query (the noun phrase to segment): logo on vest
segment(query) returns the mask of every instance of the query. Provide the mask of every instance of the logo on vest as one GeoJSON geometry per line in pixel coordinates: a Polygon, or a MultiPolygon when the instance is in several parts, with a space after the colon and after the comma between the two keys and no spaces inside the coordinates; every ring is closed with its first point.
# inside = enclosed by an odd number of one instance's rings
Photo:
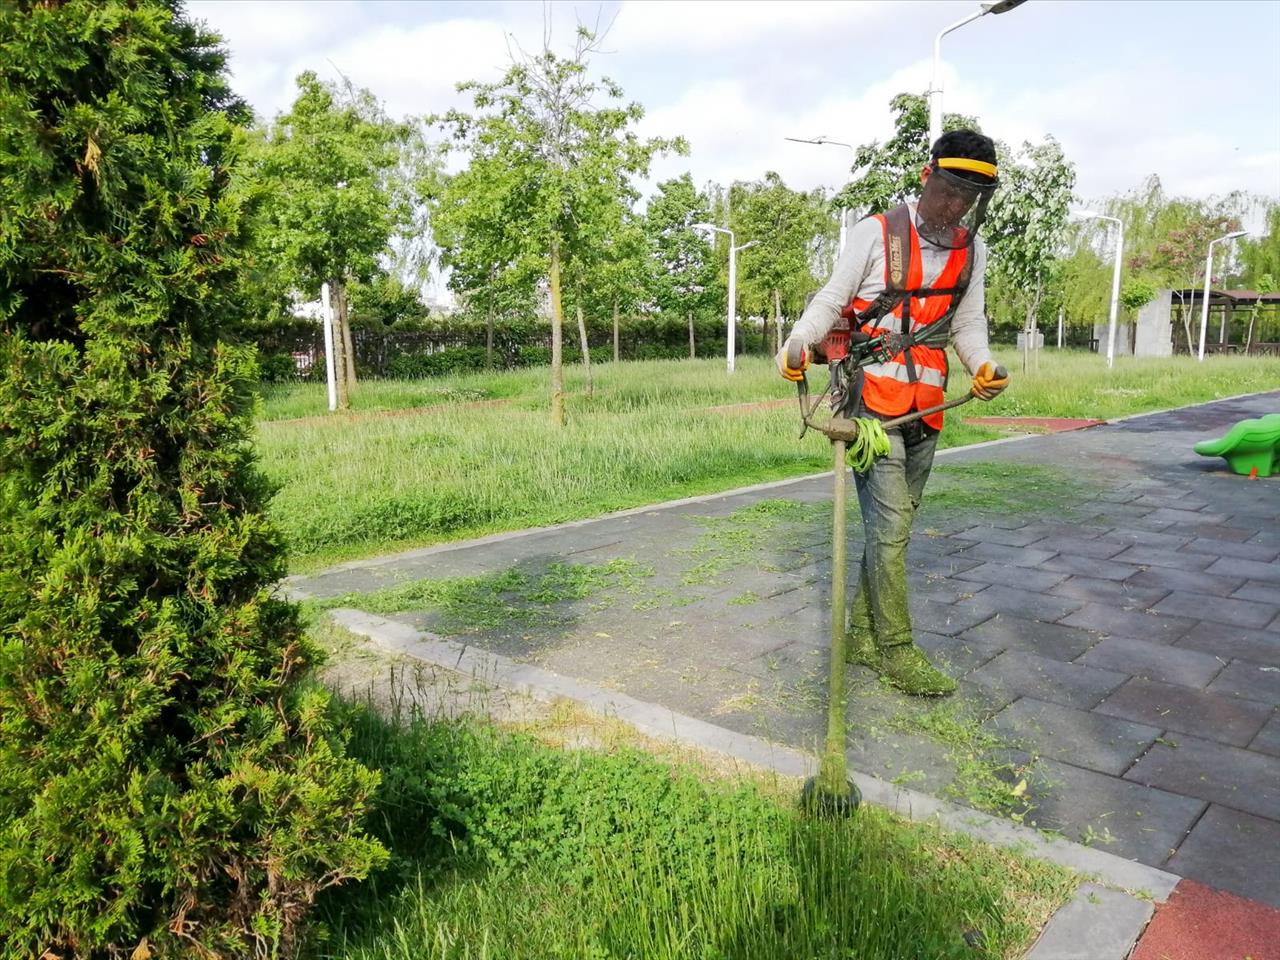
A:
{"type": "Polygon", "coordinates": [[[891,280],[895,286],[900,286],[902,282],[903,260],[902,241],[899,236],[892,234],[888,237],[889,245],[889,261],[888,265],[891,280]]]}

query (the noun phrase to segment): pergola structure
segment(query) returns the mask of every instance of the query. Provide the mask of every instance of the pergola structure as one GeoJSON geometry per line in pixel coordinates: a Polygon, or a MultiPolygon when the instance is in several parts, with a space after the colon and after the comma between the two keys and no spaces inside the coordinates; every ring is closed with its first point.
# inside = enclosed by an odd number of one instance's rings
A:
{"type": "MultiPolygon", "coordinates": [[[[1206,353],[1239,352],[1280,355],[1280,291],[1267,293],[1248,290],[1209,289],[1209,321],[1205,347],[1206,353]],[[1235,322],[1237,310],[1248,309],[1239,322],[1235,322]]],[[[1204,289],[1199,287],[1171,290],[1170,308],[1177,308],[1183,322],[1173,324],[1174,351],[1178,353],[1193,352],[1198,341],[1199,323],[1204,301],[1204,289]],[[1190,329],[1192,346],[1189,351],[1186,332],[1190,329]]]]}

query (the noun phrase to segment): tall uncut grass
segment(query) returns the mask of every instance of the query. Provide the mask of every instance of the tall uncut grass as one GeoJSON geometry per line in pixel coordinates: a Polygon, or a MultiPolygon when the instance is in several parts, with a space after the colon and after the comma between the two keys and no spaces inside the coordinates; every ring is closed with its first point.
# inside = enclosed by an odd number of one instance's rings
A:
{"type": "MultiPolygon", "coordinates": [[[[264,468],[280,488],[271,511],[288,539],[295,568],[466,536],[582,518],[633,506],[829,469],[829,444],[816,433],[799,440],[794,388],[779,377],[768,359],[745,357],[731,378],[718,360],[599,364],[594,397],[587,397],[576,369],[568,375],[569,424],[557,430],[546,413],[547,372],[536,369],[408,382],[369,382],[357,387],[352,414],[324,415],[324,386],[311,384],[268,389],[263,399],[258,438],[264,468]],[[718,412],[710,408],[782,400],[781,406],[718,412]],[[501,404],[475,405],[476,400],[500,400],[501,404]]],[[[1189,358],[1142,360],[1121,357],[1110,372],[1095,354],[1044,351],[1038,373],[1020,374],[1020,358],[1011,352],[1002,357],[1013,373],[1013,385],[998,400],[949,415],[943,445],[965,444],[1002,435],[989,427],[966,424],[965,416],[1052,416],[1106,418],[1280,387],[1280,359],[1215,357],[1201,364],[1189,358]]],[[[951,394],[967,390],[968,379],[954,362],[951,394]]],[[[816,393],[826,381],[826,371],[814,370],[809,378],[816,393]]]]}
{"type": "Polygon", "coordinates": [[[793,798],[738,781],[716,781],[687,767],[676,769],[630,747],[604,752],[556,749],[482,725],[414,720],[390,724],[365,709],[353,712],[351,752],[384,774],[372,821],[393,855],[391,867],[369,882],[326,898],[320,913],[327,935],[311,955],[350,960],[524,960],[528,958],[672,960],[847,960],[996,958],[1018,955],[1076,883],[1065,871],[867,808],[848,820],[814,821],[795,810],[793,798]]]}

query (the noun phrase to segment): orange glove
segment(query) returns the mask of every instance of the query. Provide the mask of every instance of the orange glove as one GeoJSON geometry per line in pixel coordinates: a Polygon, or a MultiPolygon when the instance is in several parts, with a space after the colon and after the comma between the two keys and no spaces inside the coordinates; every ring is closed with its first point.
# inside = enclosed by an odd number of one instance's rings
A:
{"type": "Polygon", "coordinates": [[[982,364],[973,377],[972,388],[974,395],[985,401],[991,400],[1006,388],[1009,383],[1009,376],[1006,369],[989,361],[982,364]]]}
{"type": "Polygon", "coordinates": [[[779,371],[783,377],[793,382],[798,382],[802,380],[809,364],[808,352],[801,345],[788,343],[777,353],[775,358],[779,371]],[[798,351],[799,367],[791,366],[798,351]],[[790,352],[791,358],[787,357],[790,352]]]}

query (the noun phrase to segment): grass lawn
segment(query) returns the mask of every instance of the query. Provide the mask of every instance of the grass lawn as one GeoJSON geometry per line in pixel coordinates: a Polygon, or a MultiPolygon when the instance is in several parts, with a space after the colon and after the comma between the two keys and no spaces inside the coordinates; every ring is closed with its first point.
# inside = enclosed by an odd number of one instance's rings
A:
{"type": "Polygon", "coordinates": [[[813,821],[795,809],[796,783],[726,769],[668,744],[654,754],[619,722],[593,718],[565,706],[514,731],[483,721],[426,719],[415,715],[389,721],[367,706],[349,703],[342,707],[354,732],[349,751],[383,774],[370,823],[393,855],[388,867],[364,883],[331,891],[322,898],[305,955],[316,960],[523,960],[527,958],[685,960],[731,960],[1008,958],[1021,956],[1053,911],[1070,897],[1078,879],[1060,868],[866,807],[848,821],[813,821]]]}
{"type": "MultiPolygon", "coordinates": [[[[829,469],[829,444],[816,433],[799,440],[794,391],[764,358],[745,357],[731,378],[718,360],[602,364],[595,367],[595,395],[587,396],[579,368],[567,371],[569,425],[553,429],[547,413],[548,371],[535,369],[407,382],[369,382],[358,386],[350,414],[326,415],[323,384],[265,388],[259,418],[258,442],[264,468],[280,488],[271,513],[286,535],[296,570],[418,545],[599,515],[609,511],[829,469]],[[782,406],[750,406],[782,399],[782,406]]],[[[1010,389],[992,404],[975,403],[949,415],[943,446],[963,445],[1004,435],[994,428],[965,423],[965,415],[1112,417],[1268,389],[1280,385],[1280,363],[1273,358],[1214,357],[1201,364],[1187,358],[1141,360],[1119,357],[1112,371],[1094,354],[1044,351],[1038,373],[1020,375],[1020,357],[1010,350],[1002,357],[1015,375],[1010,389]]],[[[813,370],[810,380],[816,393],[825,382],[825,371],[813,370]]],[[[968,378],[956,375],[951,393],[967,390],[968,378]]]]}

